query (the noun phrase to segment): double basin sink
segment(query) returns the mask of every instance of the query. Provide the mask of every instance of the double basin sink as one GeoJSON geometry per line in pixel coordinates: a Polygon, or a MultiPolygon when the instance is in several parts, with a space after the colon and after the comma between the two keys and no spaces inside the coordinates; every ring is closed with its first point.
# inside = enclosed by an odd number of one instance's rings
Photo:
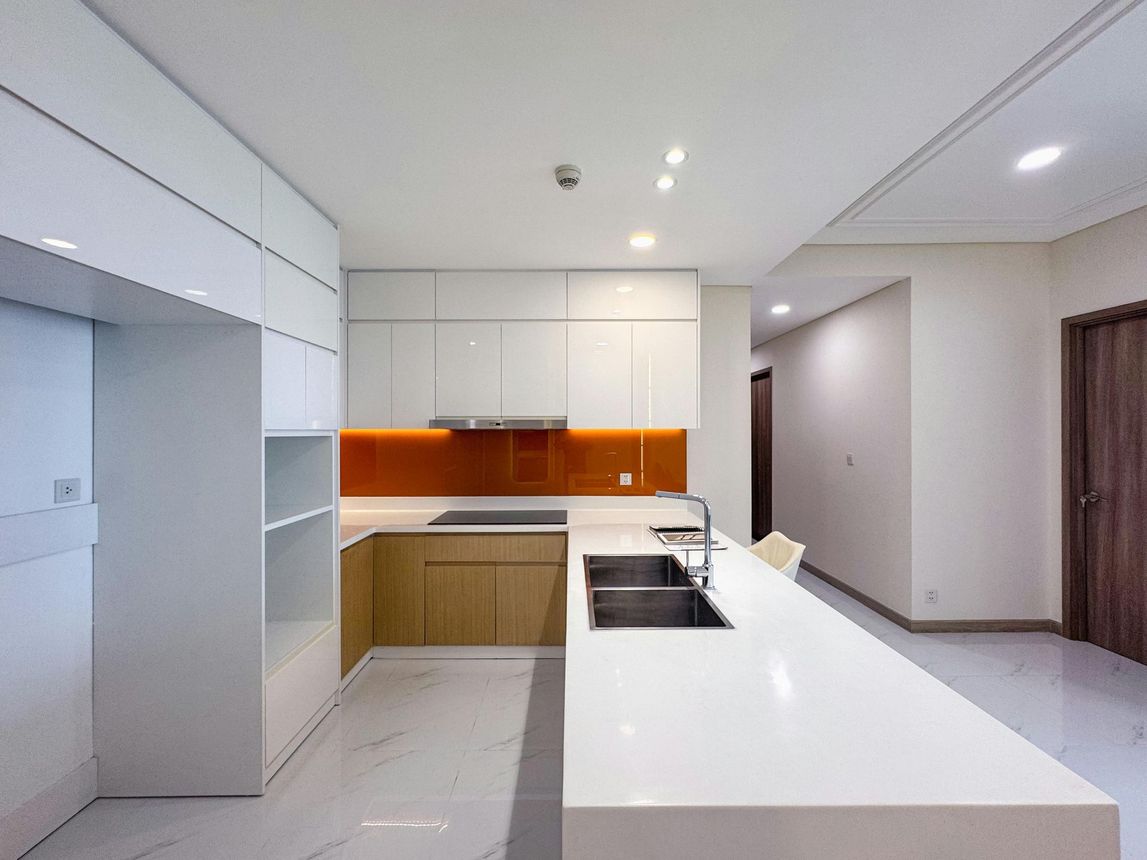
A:
{"type": "Polygon", "coordinates": [[[591,629],[636,629],[733,628],[731,624],[688,575],[677,558],[671,555],[584,555],[591,629]]]}

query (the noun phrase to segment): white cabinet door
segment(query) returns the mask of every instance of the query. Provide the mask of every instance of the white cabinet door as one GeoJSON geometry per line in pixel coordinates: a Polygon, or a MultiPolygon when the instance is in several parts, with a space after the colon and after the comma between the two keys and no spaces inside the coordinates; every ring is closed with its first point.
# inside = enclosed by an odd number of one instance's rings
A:
{"type": "Polygon", "coordinates": [[[264,245],[332,288],[338,287],[339,241],[337,228],[279,176],[264,165],[262,172],[262,237],[264,245]]]}
{"type": "Polygon", "coordinates": [[[501,324],[494,322],[460,323],[436,323],[436,414],[440,417],[495,417],[501,415],[500,367],[501,361],[501,324]]]}
{"type": "Polygon", "coordinates": [[[508,322],[502,324],[501,385],[502,415],[521,417],[557,417],[566,416],[566,322],[508,322]]]}
{"type": "Polygon", "coordinates": [[[696,322],[634,322],[633,327],[633,358],[632,381],[633,426],[644,428],[696,428],[698,412],[698,332],[696,322]]]}
{"type": "Polygon", "coordinates": [[[264,328],[262,365],[263,385],[263,422],[265,429],[272,430],[302,429],[306,427],[306,404],[305,400],[307,359],[307,344],[264,328]]]}
{"type": "Polygon", "coordinates": [[[392,375],[391,382],[391,426],[395,428],[426,429],[435,415],[435,327],[433,323],[409,323],[397,322],[391,325],[392,375]]]}
{"type": "Polygon", "coordinates": [[[333,350],[338,346],[338,293],[272,252],[265,252],[264,272],[265,294],[265,324],[270,328],[333,350]]]}
{"type": "Polygon", "coordinates": [[[352,322],[348,324],[347,367],[347,425],[353,428],[387,428],[391,426],[392,332],[390,323],[352,322]]]}
{"type": "Polygon", "coordinates": [[[631,340],[632,324],[625,322],[569,322],[568,330],[568,426],[572,428],[626,428],[632,426],[632,390],[631,386],[632,356],[631,340]]]}
{"type": "Polygon", "coordinates": [[[435,273],[431,271],[381,272],[352,272],[348,274],[348,318],[352,320],[433,320],[435,316],[435,273]]]}
{"type": "Polygon", "coordinates": [[[337,354],[329,350],[307,344],[306,349],[306,379],[305,383],[306,429],[326,430],[338,428],[337,387],[337,377],[338,365],[337,354]]]}
{"type": "Polygon", "coordinates": [[[698,319],[697,271],[575,271],[568,274],[569,319],[698,319]]]}
{"type": "Polygon", "coordinates": [[[456,271],[452,272],[438,272],[436,276],[436,299],[437,319],[470,320],[552,319],[561,320],[566,318],[566,273],[550,271],[456,271]]]}

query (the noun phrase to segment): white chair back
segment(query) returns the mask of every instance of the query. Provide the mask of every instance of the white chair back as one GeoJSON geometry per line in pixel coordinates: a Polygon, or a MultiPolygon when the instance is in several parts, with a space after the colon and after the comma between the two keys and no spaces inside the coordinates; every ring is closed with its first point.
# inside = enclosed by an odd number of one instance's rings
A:
{"type": "Polygon", "coordinates": [[[791,540],[778,531],[773,531],[760,541],[749,547],[749,551],[776,569],[790,579],[795,580],[797,571],[806,546],[791,540]]]}

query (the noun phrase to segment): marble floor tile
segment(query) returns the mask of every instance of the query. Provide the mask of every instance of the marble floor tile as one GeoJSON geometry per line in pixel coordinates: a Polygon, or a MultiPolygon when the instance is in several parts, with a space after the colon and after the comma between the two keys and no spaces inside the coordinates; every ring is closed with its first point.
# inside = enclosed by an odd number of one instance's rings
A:
{"type": "Polygon", "coordinates": [[[1147,667],[1085,642],[1074,642],[1050,633],[912,634],[803,570],[796,577],[799,585],[944,682],[970,701],[1113,797],[1120,805],[1122,853],[1125,860],[1147,860],[1147,667]]]}

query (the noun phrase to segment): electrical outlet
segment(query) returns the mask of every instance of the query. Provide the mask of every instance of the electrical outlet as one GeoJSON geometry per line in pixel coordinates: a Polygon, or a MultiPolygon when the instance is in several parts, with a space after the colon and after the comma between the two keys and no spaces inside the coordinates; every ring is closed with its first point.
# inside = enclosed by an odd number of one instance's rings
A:
{"type": "Polygon", "coordinates": [[[624,472],[619,474],[619,482],[621,486],[632,486],[632,473],[628,472],[624,472]]]}
{"type": "Polygon", "coordinates": [[[54,500],[55,504],[70,502],[77,500],[80,496],[81,486],[81,480],[78,478],[70,478],[68,479],[57,479],[54,483],[54,500]]]}
{"type": "Polygon", "coordinates": [[[854,454],[851,452],[846,452],[846,465],[850,466],[854,466],[854,454]]]}
{"type": "Polygon", "coordinates": [[[938,602],[938,591],[935,589],[925,590],[925,599],[926,603],[934,604],[938,602]]]}

